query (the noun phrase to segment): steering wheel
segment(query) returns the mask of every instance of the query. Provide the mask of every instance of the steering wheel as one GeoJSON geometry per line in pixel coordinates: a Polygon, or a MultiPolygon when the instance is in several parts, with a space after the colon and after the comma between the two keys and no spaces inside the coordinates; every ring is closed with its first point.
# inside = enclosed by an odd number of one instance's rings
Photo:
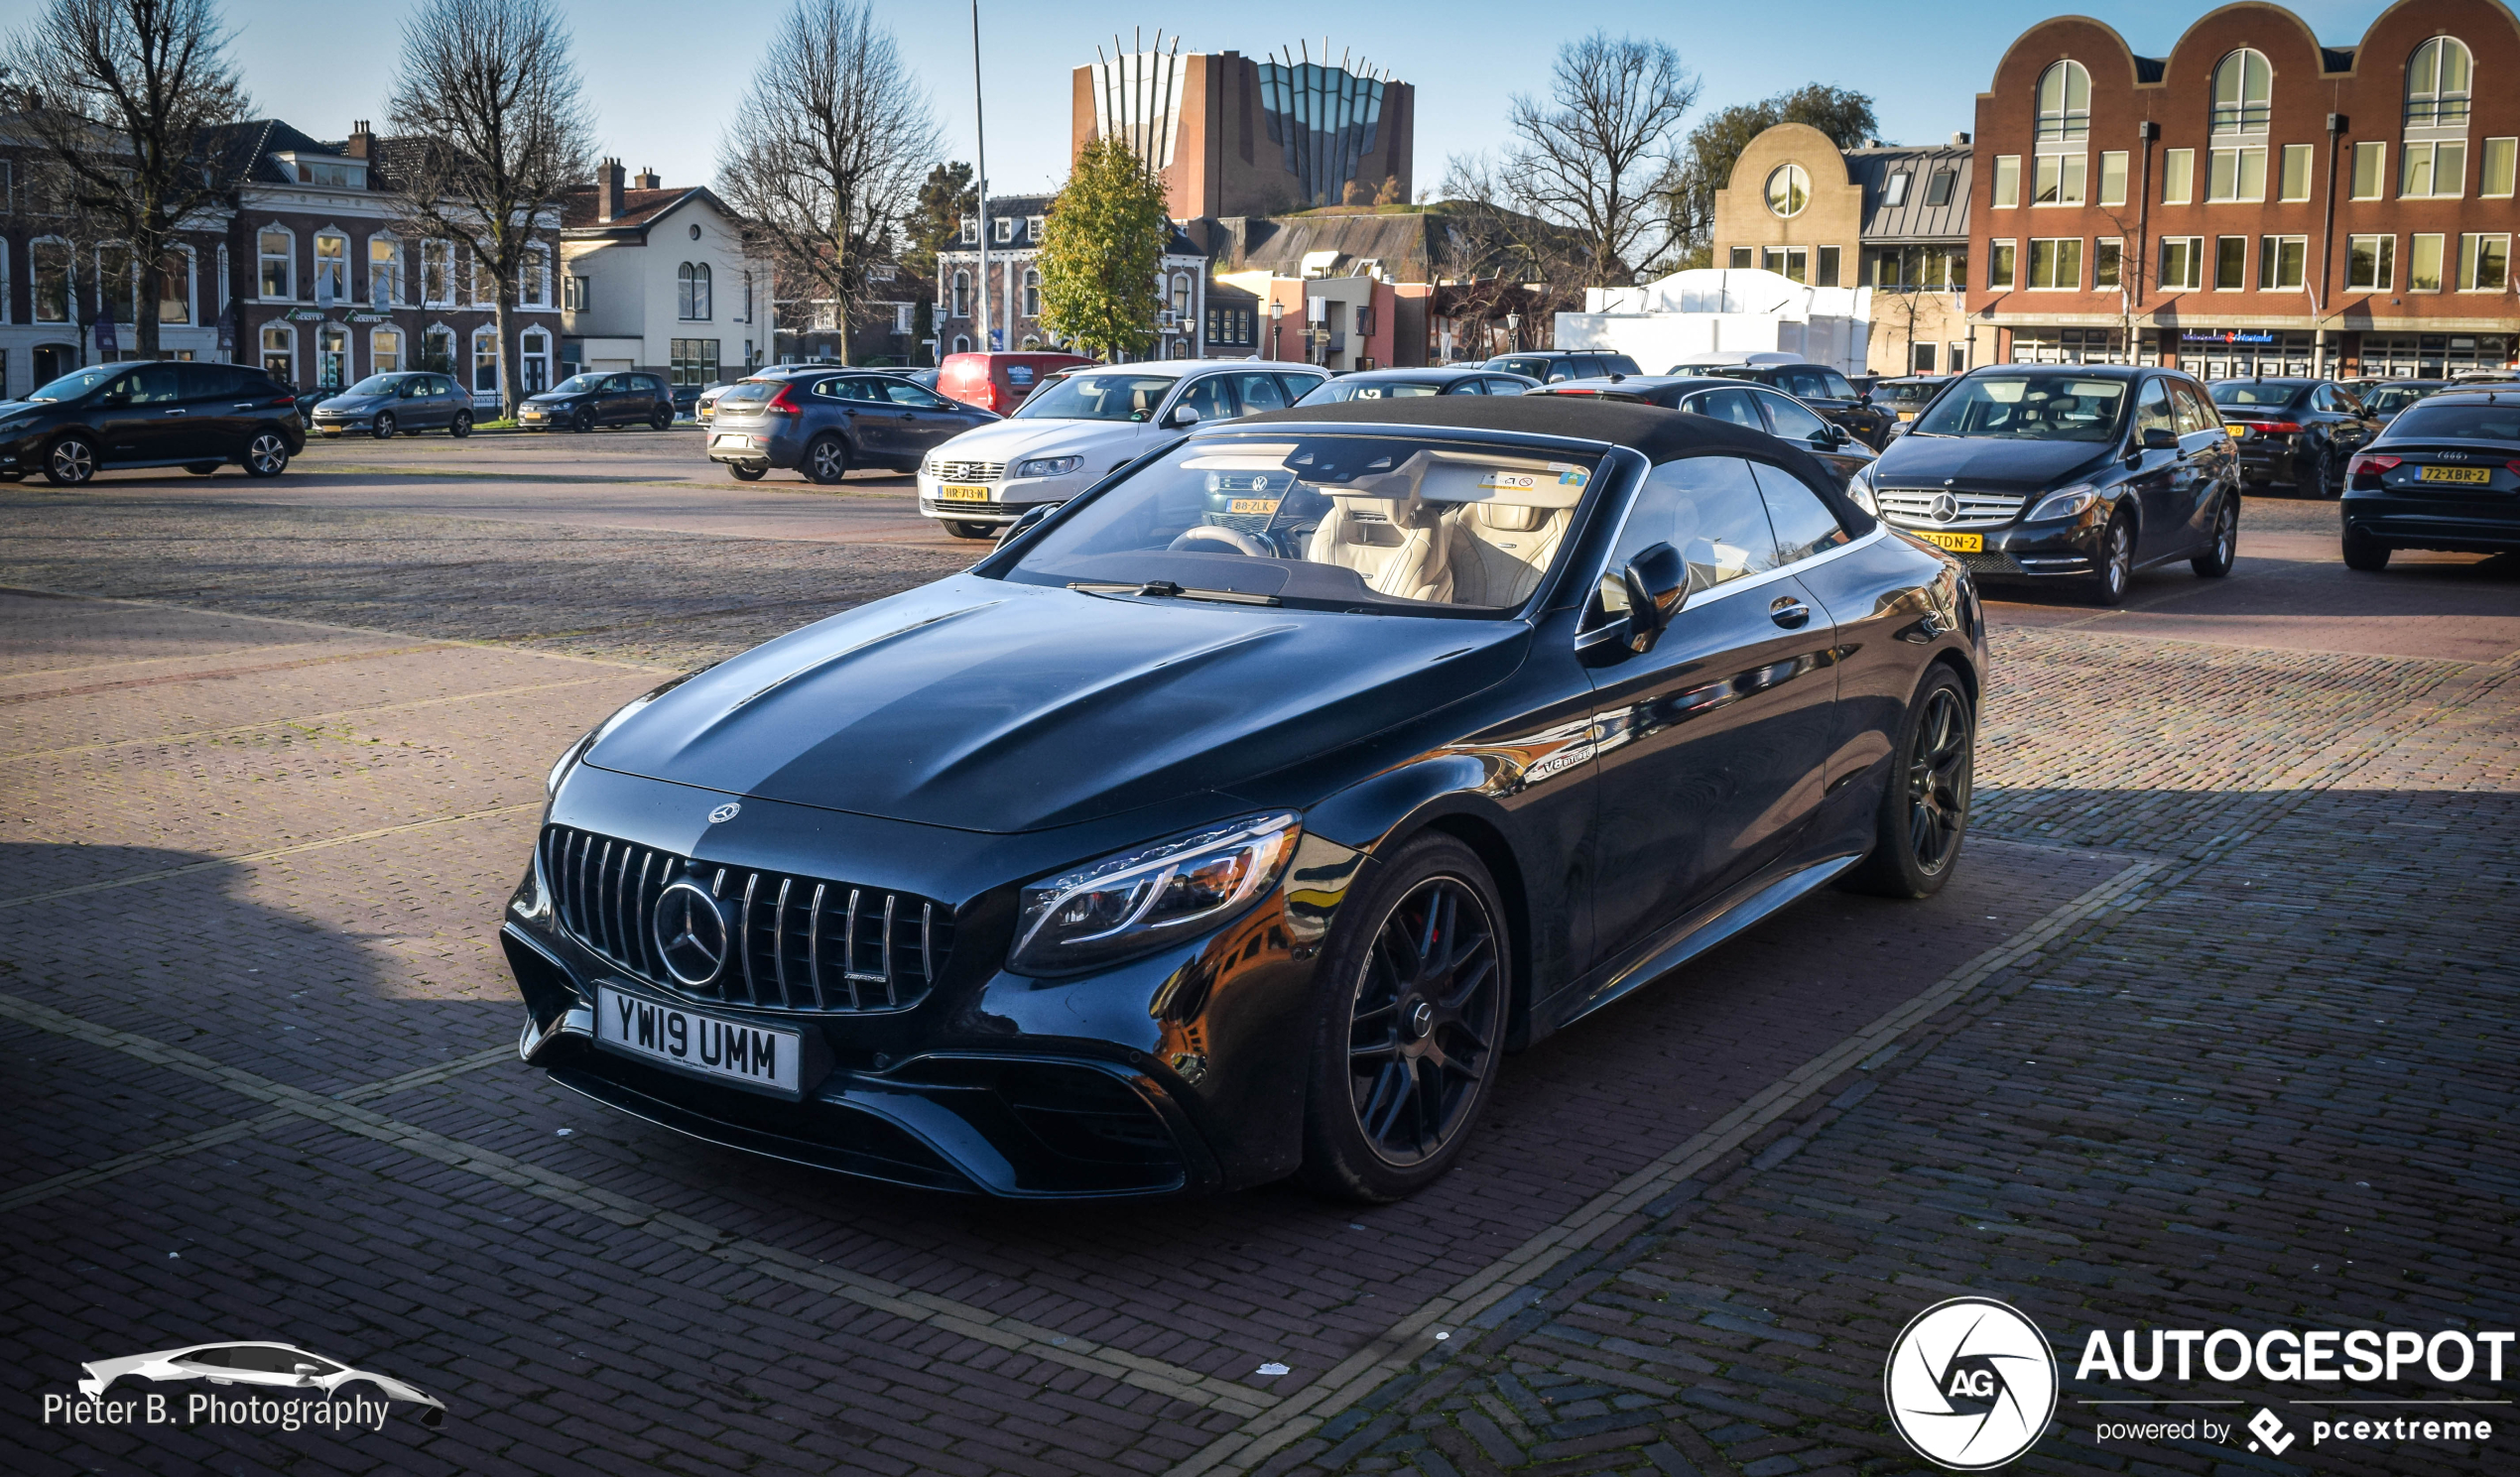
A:
{"type": "Polygon", "coordinates": [[[1167,552],[1191,551],[1203,544],[1220,544],[1241,554],[1254,557],[1276,557],[1276,551],[1255,536],[1239,530],[1211,525],[1199,525],[1188,529],[1171,542],[1167,552]]]}

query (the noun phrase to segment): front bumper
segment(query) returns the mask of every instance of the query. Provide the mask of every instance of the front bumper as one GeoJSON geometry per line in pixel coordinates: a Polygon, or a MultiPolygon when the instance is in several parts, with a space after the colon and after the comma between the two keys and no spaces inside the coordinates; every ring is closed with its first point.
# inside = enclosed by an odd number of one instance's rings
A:
{"type": "Polygon", "coordinates": [[[1304,877],[1300,903],[1282,890],[1211,933],[1086,976],[1042,981],[1003,970],[1016,911],[1014,882],[1125,845],[1170,822],[1144,818],[1015,835],[968,833],[744,798],[738,817],[711,826],[701,817],[727,796],[578,766],[564,785],[550,819],[558,825],[718,865],[779,869],[937,899],[950,908],[953,931],[931,989],[900,1009],[822,1012],[730,1005],[671,987],[596,950],[567,927],[542,848],[508,907],[501,942],[528,1009],[519,1052],[562,1084],[624,1111],[709,1142],[827,1169],[914,1186],[1027,1199],[1161,1196],[1236,1187],[1282,1177],[1300,1162],[1302,1095],[1314,968],[1331,911],[1362,864],[1360,854],[1308,834],[1288,878],[1304,877]],[[597,986],[749,1027],[799,1032],[806,1042],[794,1096],[736,1086],[598,1043],[593,1014],[597,986]]]}
{"type": "Polygon", "coordinates": [[[313,419],[312,428],[317,434],[334,435],[352,431],[371,432],[374,426],[374,413],[326,414],[319,413],[313,419]]]}
{"type": "Polygon", "coordinates": [[[1976,579],[2000,581],[2084,576],[2096,569],[2107,505],[2102,503],[2077,517],[1972,529],[1947,530],[1931,524],[1907,524],[1883,517],[1884,526],[1913,537],[1951,532],[1978,535],[1982,545],[1977,551],[1955,550],[1925,540],[1961,563],[1976,579]]]}
{"type": "Polygon", "coordinates": [[[1097,477],[1082,470],[1060,477],[1005,477],[995,482],[950,484],[958,486],[984,486],[990,495],[986,503],[944,498],[940,493],[945,483],[923,467],[918,476],[918,505],[921,516],[949,521],[983,523],[995,526],[1009,525],[1034,506],[1068,502],[1093,484],[1097,477]]]}

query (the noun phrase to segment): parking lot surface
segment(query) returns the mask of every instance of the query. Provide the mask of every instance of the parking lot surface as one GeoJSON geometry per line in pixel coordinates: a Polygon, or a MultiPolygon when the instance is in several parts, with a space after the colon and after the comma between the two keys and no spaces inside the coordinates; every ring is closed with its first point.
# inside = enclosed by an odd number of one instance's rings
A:
{"type": "MultiPolygon", "coordinates": [[[[1997,600],[1974,833],[1954,885],[1924,905],[1824,894],[1511,1062],[1493,1112],[1458,1169],[1411,1202],[1359,1212],[1277,1187],[1187,1205],[1050,1209],[891,1191],[700,1146],[574,1099],[514,1059],[521,1014],[494,942],[499,907],[529,858],[549,761],[584,727],[663,677],[962,565],[977,552],[915,517],[905,478],[733,484],[681,431],[319,444],[281,482],[113,475],[77,492],[0,488],[0,1100],[13,1131],[0,1149],[0,1445],[25,1472],[1744,1472],[1918,1470],[1881,1410],[1881,1362],[1901,1324],[1939,1298],[1973,1292],[2019,1305],[2070,1354],[2092,1325],[2512,1328],[2520,1163],[2510,1112],[2520,1056],[2519,574],[2508,561],[2405,554],[2383,575],[2342,570],[2331,505],[2252,498],[2232,578],[2151,571],[2119,612],[2043,599],[1997,600]],[[91,1359],[251,1336],[284,1340],[418,1384],[449,1405],[443,1429],[68,1428],[36,1415],[91,1359]]],[[[2228,1441],[2100,1446],[2094,1410],[2069,1401],[2033,1465],[2079,1470],[2515,1470],[2520,1426],[2479,1450],[2374,1444],[2278,1461],[2228,1441]]],[[[2231,1391],[2299,1425],[2298,1389],[2231,1391]]]]}

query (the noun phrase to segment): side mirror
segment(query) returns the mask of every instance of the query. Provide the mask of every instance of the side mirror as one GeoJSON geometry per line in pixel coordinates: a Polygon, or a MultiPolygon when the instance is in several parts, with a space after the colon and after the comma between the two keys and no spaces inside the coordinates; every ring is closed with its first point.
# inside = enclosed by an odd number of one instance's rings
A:
{"type": "Polygon", "coordinates": [[[2158,427],[2147,428],[2142,433],[2141,444],[2144,450],[2178,450],[2180,442],[2178,433],[2174,431],[2158,427]]]}
{"type": "Polygon", "coordinates": [[[1041,503],[1032,505],[1011,524],[1001,531],[995,544],[1002,548],[1018,540],[1043,522],[1064,503],[1041,503]]]}
{"type": "Polygon", "coordinates": [[[1185,404],[1176,407],[1167,418],[1166,425],[1176,428],[1189,428],[1198,424],[1201,418],[1197,409],[1189,405],[1185,404]]]}
{"type": "Polygon", "coordinates": [[[1832,448],[1840,448],[1850,443],[1853,439],[1852,433],[1843,426],[1833,423],[1828,423],[1826,431],[1827,445],[1832,448]]]}
{"type": "Polygon", "coordinates": [[[1688,591],[1688,567],[1678,551],[1665,542],[1642,550],[1620,569],[1602,575],[1595,597],[1601,609],[1600,623],[1578,633],[1575,646],[1579,660],[1584,666],[1599,667],[1650,651],[1684,601],[1688,591]]]}

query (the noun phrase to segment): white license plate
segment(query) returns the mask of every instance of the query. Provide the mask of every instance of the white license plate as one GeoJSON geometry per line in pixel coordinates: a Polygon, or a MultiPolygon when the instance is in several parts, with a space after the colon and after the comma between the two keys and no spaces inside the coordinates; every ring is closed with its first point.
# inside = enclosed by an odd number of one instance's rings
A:
{"type": "Polygon", "coordinates": [[[755,438],[749,435],[725,434],[716,437],[713,442],[714,447],[752,448],[755,444],[755,438]]]}
{"type": "Polygon", "coordinates": [[[988,502],[991,490],[985,486],[947,483],[939,486],[937,496],[940,501],[968,502],[988,502]]]}
{"type": "Polygon", "coordinates": [[[800,1090],[800,1035],[702,1014],[597,985],[597,1041],[616,1051],[688,1069],[713,1077],[797,1095],[800,1090]]]}

